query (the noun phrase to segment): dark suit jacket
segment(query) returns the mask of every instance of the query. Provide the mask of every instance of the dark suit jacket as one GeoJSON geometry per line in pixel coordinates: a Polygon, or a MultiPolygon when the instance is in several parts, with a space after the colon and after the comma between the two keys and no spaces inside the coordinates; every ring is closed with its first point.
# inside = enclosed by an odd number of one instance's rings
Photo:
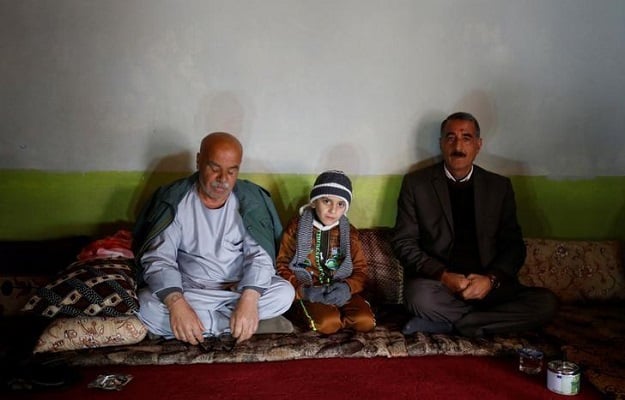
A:
{"type": "MultiPolygon", "coordinates": [[[[407,174],[403,180],[399,196],[396,222],[392,238],[392,245],[395,254],[403,266],[406,278],[419,277],[438,279],[446,267],[454,241],[454,227],[446,175],[442,162],[430,167],[407,174]]],[[[474,187],[476,230],[480,258],[484,273],[493,273],[502,281],[516,280],[517,272],[524,263],[526,252],[521,229],[517,221],[514,194],[510,180],[474,165],[472,178],[474,187]]]]}

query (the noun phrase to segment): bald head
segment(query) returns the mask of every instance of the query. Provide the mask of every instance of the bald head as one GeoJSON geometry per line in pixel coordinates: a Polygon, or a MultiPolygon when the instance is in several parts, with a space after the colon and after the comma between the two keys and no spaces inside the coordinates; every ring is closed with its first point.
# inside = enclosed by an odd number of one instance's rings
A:
{"type": "Polygon", "coordinates": [[[234,136],[228,133],[224,132],[214,132],[209,134],[204,137],[201,143],[200,150],[200,154],[207,153],[211,151],[215,151],[215,149],[224,148],[236,149],[240,153],[242,158],[243,149],[241,144],[238,139],[234,136]]]}
{"type": "Polygon", "coordinates": [[[197,169],[199,173],[199,192],[203,202],[208,208],[216,208],[220,207],[224,204],[236,183],[242,158],[243,149],[241,144],[236,137],[228,133],[222,132],[215,132],[208,135],[203,139],[196,159],[197,169]]]}

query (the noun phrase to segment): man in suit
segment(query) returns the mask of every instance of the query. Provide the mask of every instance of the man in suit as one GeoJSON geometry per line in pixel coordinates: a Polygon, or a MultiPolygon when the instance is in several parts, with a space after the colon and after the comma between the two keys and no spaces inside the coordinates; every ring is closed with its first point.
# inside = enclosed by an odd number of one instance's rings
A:
{"type": "Polygon", "coordinates": [[[402,329],[404,335],[416,332],[449,333],[455,331],[462,335],[472,337],[537,328],[551,320],[557,308],[557,297],[548,289],[522,286],[518,281],[517,273],[525,261],[526,251],[521,229],[517,221],[513,188],[509,179],[483,169],[473,164],[482,144],[479,123],[471,114],[460,112],[451,115],[442,122],[439,141],[444,162],[408,174],[404,177],[399,195],[397,215],[392,240],[394,252],[404,268],[405,285],[404,300],[408,310],[413,316],[402,329]]]}

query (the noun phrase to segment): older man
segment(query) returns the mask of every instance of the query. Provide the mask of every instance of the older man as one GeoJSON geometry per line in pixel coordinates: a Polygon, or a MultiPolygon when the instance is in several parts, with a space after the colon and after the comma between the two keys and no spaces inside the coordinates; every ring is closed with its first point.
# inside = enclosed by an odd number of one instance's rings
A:
{"type": "Polygon", "coordinates": [[[294,297],[292,285],[276,275],[274,264],[282,227],[268,192],[251,182],[238,179],[243,150],[239,141],[231,134],[218,132],[207,135],[203,140],[196,160],[197,172],[158,190],[139,216],[135,229],[135,255],[142,270],[142,277],[147,286],[139,291],[140,310],[139,317],[152,334],[173,338],[192,344],[202,343],[207,338],[230,336],[240,342],[248,339],[257,331],[260,321],[279,316],[289,308],[294,297]]]}
{"type": "Polygon", "coordinates": [[[403,332],[408,335],[415,332],[446,333],[454,331],[466,336],[478,336],[537,328],[551,319],[557,309],[557,300],[554,294],[546,289],[522,286],[517,279],[517,272],[524,263],[526,252],[521,229],[517,221],[513,188],[509,179],[483,169],[473,164],[482,144],[478,122],[470,113],[453,113],[442,122],[440,132],[440,147],[443,157],[443,162],[409,174],[404,177],[398,200],[398,208],[392,243],[396,256],[405,268],[405,302],[408,309],[414,316],[404,326],[403,332]]]}

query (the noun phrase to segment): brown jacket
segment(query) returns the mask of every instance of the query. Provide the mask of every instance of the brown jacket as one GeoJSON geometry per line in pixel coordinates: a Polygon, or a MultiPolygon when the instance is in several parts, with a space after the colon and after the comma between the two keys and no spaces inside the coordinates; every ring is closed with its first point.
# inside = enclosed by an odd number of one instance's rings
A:
{"type": "MultiPolygon", "coordinates": [[[[297,237],[298,223],[300,218],[298,214],[288,224],[283,234],[276,262],[278,274],[282,277],[290,282],[296,290],[296,299],[301,299],[301,284],[289,267],[289,265],[295,255],[297,246],[297,237]]],[[[358,230],[354,226],[350,224],[351,255],[353,267],[352,275],[343,281],[349,285],[352,294],[360,293],[364,290],[367,278],[367,263],[358,234],[358,230]]],[[[315,255],[316,235],[317,228],[313,228],[313,235],[310,254],[309,252],[308,256],[311,266],[306,268],[312,275],[313,283],[319,286],[319,272],[316,265],[315,255]]],[[[329,231],[330,235],[330,247],[340,248],[340,234],[338,226],[329,231]]]]}

